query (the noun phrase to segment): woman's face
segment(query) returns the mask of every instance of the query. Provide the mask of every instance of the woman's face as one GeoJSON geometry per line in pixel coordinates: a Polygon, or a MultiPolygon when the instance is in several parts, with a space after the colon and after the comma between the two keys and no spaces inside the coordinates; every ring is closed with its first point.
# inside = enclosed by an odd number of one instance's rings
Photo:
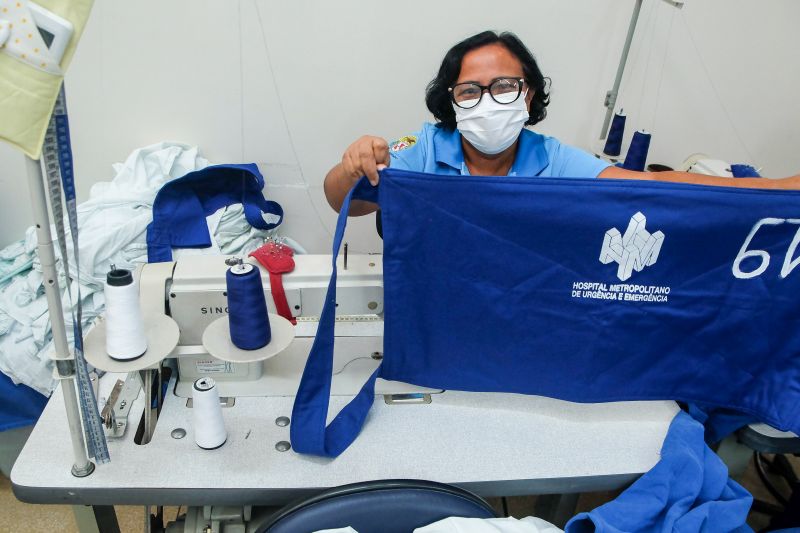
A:
{"type": "MultiPolygon", "coordinates": [[[[460,72],[455,84],[466,82],[475,82],[481,85],[489,85],[495,78],[506,77],[523,78],[524,74],[521,62],[504,46],[498,43],[494,43],[473,50],[467,53],[463,58],[460,72]]],[[[528,108],[530,108],[530,103],[533,96],[533,92],[527,85],[522,89],[527,91],[525,98],[528,108]]]]}

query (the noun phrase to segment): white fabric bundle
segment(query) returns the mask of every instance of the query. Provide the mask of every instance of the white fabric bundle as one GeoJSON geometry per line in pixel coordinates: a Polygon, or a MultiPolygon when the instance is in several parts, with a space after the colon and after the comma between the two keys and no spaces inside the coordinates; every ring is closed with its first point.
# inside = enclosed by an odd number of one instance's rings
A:
{"type": "MultiPolygon", "coordinates": [[[[450,517],[421,528],[414,529],[414,533],[564,533],[561,529],[539,518],[529,517],[518,519],[512,517],[487,519],[450,517]]],[[[351,527],[334,529],[320,530],[313,533],[359,533],[351,527]]]]}

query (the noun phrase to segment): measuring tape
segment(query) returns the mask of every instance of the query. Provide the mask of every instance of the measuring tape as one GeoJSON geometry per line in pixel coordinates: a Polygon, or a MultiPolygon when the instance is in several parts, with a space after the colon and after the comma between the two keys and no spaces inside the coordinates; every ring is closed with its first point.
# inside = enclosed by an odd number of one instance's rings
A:
{"type": "Polygon", "coordinates": [[[71,306],[74,334],[74,354],[81,415],[87,446],[88,455],[99,463],[107,463],[110,459],[105,436],[87,366],[83,353],[82,322],[82,309],[80,284],[76,282],[76,297],[73,298],[70,280],[62,201],[62,186],[71,235],[75,266],[75,279],[79,279],[79,258],[77,212],[72,154],[65,94],[62,84],[55,107],[48,126],[44,141],[42,158],[44,162],[48,189],[63,266],[66,276],[66,288],[71,306]]]}

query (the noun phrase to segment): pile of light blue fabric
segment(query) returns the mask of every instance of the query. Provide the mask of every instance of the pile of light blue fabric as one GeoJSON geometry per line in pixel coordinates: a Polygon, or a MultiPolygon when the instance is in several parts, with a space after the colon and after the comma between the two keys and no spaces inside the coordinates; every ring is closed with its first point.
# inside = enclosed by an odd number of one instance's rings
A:
{"type": "MultiPolygon", "coordinates": [[[[103,282],[112,264],[119,268],[134,269],[138,264],[147,262],[148,248],[146,238],[147,227],[153,220],[153,208],[157,195],[164,185],[193,172],[208,167],[208,161],[199,156],[197,148],[175,143],[159,143],[132,151],[126,162],[115,164],[113,180],[94,183],[87,200],[78,206],[80,273],[76,272],[76,266],[71,247],[71,238],[67,234],[70,272],[70,283],[81,285],[83,327],[87,328],[104,309],[103,282]]],[[[48,397],[55,386],[50,358],[52,336],[40,265],[36,251],[37,241],[35,228],[30,227],[23,239],[0,250],[0,371],[15,384],[22,384],[48,397]]],[[[209,248],[181,251],[180,256],[201,253],[232,254],[246,254],[262,245],[266,238],[276,236],[277,229],[266,230],[253,227],[246,218],[242,204],[234,204],[218,209],[208,217],[209,233],[212,237],[209,248]]],[[[58,261],[59,277],[68,336],[72,335],[71,305],[66,293],[67,276],[58,261]]],[[[285,237],[285,241],[299,253],[305,252],[299,244],[285,237]]],[[[6,394],[0,394],[0,402],[14,391],[9,389],[6,394]]]]}
{"type": "MultiPolygon", "coordinates": [[[[112,262],[121,268],[131,268],[146,260],[145,228],[152,218],[151,211],[156,194],[163,184],[193,170],[207,166],[208,162],[197,154],[197,148],[171,143],[161,143],[136,150],[121,164],[114,165],[115,176],[110,182],[99,182],[92,186],[89,199],[77,206],[81,269],[77,276],[75,259],[69,245],[70,282],[80,284],[82,300],[84,326],[88,326],[104,309],[103,280],[112,262]]],[[[0,251],[0,257],[8,257],[11,263],[5,285],[0,286],[0,370],[16,383],[21,383],[48,396],[56,384],[52,374],[52,364],[49,359],[51,347],[51,328],[36,248],[37,242],[35,228],[29,227],[24,238],[0,251]]],[[[68,335],[72,334],[71,304],[66,294],[67,277],[59,260],[57,266],[68,335]]]]}

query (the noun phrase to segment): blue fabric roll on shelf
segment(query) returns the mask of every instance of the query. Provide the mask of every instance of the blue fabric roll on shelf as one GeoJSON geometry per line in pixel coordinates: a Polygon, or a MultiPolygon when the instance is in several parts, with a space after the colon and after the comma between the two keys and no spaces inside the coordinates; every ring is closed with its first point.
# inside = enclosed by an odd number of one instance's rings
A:
{"type": "Polygon", "coordinates": [[[158,193],[153,206],[153,221],[147,229],[148,262],[172,261],[172,248],[202,248],[211,246],[211,239],[205,217],[225,206],[242,203],[246,220],[254,227],[266,230],[275,229],[283,220],[283,210],[277,202],[266,200],[263,195],[264,179],[256,164],[228,164],[210,166],[187,174],[164,185],[158,193]]]}
{"type": "Polygon", "coordinates": [[[732,175],[736,178],[751,177],[762,177],[759,173],[753,166],[745,164],[731,164],[731,171],[732,175]]]}

